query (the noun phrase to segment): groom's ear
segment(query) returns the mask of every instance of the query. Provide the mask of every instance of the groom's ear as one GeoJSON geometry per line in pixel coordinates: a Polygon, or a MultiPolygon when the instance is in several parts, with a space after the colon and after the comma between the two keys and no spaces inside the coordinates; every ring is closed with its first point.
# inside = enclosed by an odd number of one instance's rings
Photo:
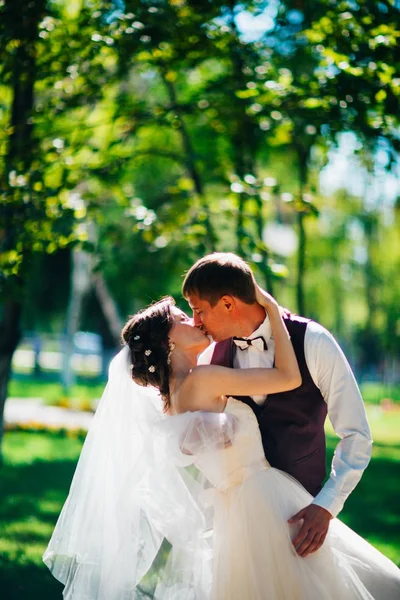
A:
{"type": "Polygon", "coordinates": [[[226,311],[231,312],[234,310],[236,305],[234,297],[233,297],[229,295],[223,295],[220,300],[221,304],[225,309],[226,311]]]}

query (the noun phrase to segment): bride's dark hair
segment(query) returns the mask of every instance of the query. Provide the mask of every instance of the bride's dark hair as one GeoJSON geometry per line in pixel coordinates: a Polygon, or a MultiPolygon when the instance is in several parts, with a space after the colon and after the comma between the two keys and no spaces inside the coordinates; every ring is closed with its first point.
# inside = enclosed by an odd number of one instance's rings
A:
{"type": "Polygon", "coordinates": [[[130,317],[122,331],[122,339],[129,347],[131,355],[131,373],[133,381],[143,386],[154,386],[159,390],[164,402],[164,410],[168,409],[170,405],[169,383],[170,371],[169,357],[170,353],[169,333],[174,322],[170,307],[176,303],[172,297],[166,297],[130,317]]]}

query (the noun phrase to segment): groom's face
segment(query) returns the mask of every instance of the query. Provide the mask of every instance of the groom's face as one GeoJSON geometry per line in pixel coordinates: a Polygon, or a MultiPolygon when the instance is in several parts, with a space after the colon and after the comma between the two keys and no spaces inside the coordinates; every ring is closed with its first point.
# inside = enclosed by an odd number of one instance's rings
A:
{"type": "Polygon", "coordinates": [[[193,318],[195,326],[201,328],[207,335],[211,335],[214,341],[221,341],[230,337],[235,334],[232,330],[233,325],[230,298],[224,296],[213,306],[206,300],[201,298],[195,294],[191,294],[186,298],[193,312],[193,318]]]}

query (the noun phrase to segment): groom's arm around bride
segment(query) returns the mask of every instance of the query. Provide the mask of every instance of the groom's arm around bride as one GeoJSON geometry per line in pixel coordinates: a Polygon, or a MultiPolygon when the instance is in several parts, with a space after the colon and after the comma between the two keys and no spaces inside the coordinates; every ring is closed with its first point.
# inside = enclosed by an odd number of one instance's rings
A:
{"type": "MultiPolygon", "coordinates": [[[[293,542],[298,554],[304,557],[318,549],[324,541],[328,531],[330,519],[339,513],[345,501],[359,481],[370,459],[372,440],[361,396],[350,367],[338,344],[327,330],[317,323],[294,315],[284,315],[285,322],[290,334],[302,376],[302,385],[294,391],[262,397],[241,397],[254,411],[258,420],[266,457],[270,464],[293,475],[314,497],[313,502],[291,518],[290,523],[299,522],[301,526],[293,542]],[[327,413],[340,440],[336,448],[329,477],[325,483],[325,444],[324,423],[327,413]]],[[[195,324],[203,328],[215,341],[198,360],[203,364],[212,363],[235,368],[272,367],[274,363],[274,344],[268,317],[256,299],[253,276],[249,267],[243,260],[231,253],[215,253],[199,260],[188,272],[183,283],[183,294],[192,308],[195,324]]]]}

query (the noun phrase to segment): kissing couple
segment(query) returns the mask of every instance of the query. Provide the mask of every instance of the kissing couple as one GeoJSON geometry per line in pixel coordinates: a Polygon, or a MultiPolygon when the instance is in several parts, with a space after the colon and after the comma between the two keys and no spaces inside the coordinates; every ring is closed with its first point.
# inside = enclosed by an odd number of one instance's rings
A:
{"type": "Polygon", "coordinates": [[[69,600],[133,600],[150,597],[159,600],[389,600],[400,599],[400,571],[393,563],[336,518],[370,460],[372,440],[361,396],[348,362],[334,338],[321,325],[283,310],[273,297],[259,287],[247,263],[232,253],[215,253],[198,260],[184,278],[183,293],[193,312],[192,320],[168,296],[129,318],[122,332],[124,347],[111,363],[108,382],[82,450],[71,488],[43,559],[55,577],[65,585],[63,596],[69,600]],[[326,454],[324,424],[327,413],[339,438],[328,479],[325,470],[326,454]]]}

